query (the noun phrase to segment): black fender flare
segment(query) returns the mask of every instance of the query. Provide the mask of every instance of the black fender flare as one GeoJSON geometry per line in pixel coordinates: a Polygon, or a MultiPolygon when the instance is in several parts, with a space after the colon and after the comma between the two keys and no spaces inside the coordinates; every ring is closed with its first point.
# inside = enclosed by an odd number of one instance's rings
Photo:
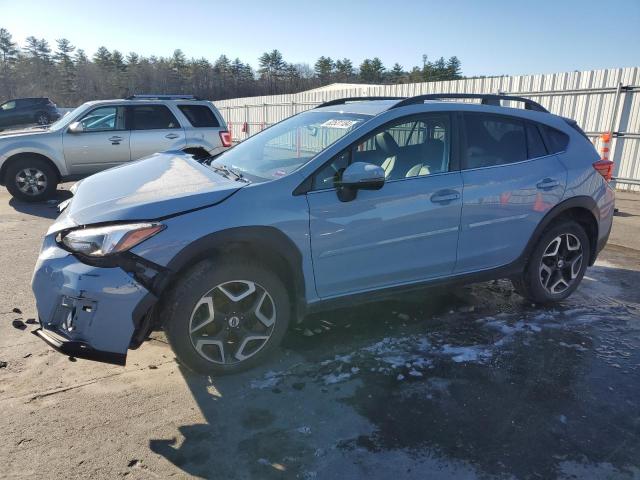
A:
{"type": "Polygon", "coordinates": [[[596,233],[595,238],[591,239],[592,243],[590,265],[594,261],[597,254],[596,248],[600,226],[600,211],[596,202],[592,197],[586,196],[576,196],[563,201],[552,208],[543,218],[537,226],[530,238],[520,259],[524,266],[542,234],[552,222],[570,209],[579,208],[587,211],[591,213],[596,223],[596,233]]]}
{"type": "Polygon", "coordinates": [[[293,289],[291,298],[296,314],[302,314],[306,307],[305,283],[302,265],[302,254],[291,238],[275,227],[261,226],[242,226],[223,230],[206,235],[192,242],[175,255],[166,267],[175,275],[200,261],[211,257],[211,253],[215,251],[226,253],[231,247],[234,253],[243,253],[242,247],[246,245],[246,251],[259,260],[264,260],[268,265],[281,260],[286,264],[288,278],[282,280],[289,280],[291,284],[286,286],[293,289]]]}

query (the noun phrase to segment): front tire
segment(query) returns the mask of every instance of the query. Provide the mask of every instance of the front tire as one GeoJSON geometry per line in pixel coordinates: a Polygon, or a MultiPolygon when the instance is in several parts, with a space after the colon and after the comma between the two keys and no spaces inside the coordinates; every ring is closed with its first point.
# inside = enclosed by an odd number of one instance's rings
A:
{"type": "Polygon", "coordinates": [[[27,202],[35,202],[42,201],[51,197],[56,190],[58,181],[57,175],[54,169],[47,161],[35,157],[33,158],[26,158],[13,162],[7,169],[5,179],[7,189],[14,197],[27,202]]]}
{"type": "Polygon", "coordinates": [[[566,299],[576,290],[584,275],[589,262],[590,254],[590,243],[587,235],[583,227],[574,221],[568,221],[553,225],[543,233],[532,253],[521,277],[513,280],[514,286],[517,292],[524,297],[534,302],[544,304],[553,303],[566,299]]]}
{"type": "Polygon", "coordinates": [[[261,266],[240,259],[220,264],[204,261],[189,270],[170,293],[162,319],[166,335],[180,363],[197,373],[220,375],[237,373],[264,363],[267,357],[277,348],[288,328],[291,310],[289,297],[283,283],[276,274],[261,266]]]}

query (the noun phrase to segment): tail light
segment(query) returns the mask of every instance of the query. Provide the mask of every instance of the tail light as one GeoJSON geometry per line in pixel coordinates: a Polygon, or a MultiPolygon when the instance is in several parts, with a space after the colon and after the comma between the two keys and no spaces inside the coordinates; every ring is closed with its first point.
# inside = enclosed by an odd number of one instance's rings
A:
{"type": "Polygon", "coordinates": [[[600,160],[593,163],[593,167],[596,171],[602,175],[604,179],[608,182],[612,179],[613,169],[614,162],[609,160],[600,160]]]}
{"type": "Polygon", "coordinates": [[[225,147],[230,147],[232,144],[232,137],[230,132],[225,130],[224,131],[220,131],[219,134],[222,144],[225,147]]]}

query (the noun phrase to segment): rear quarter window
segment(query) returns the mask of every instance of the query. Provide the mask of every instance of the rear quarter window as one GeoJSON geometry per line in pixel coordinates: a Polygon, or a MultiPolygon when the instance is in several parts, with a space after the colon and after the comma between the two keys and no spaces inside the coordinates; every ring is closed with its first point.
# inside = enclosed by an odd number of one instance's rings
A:
{"type": "Polygon", "coordinates": [[[548,150],[550,154],[558,153],[566,150],[569,142],[569,136],[561,131],[545,125],[540,125],[543,136],[548,150]]]}
{"type": "Polygon", "coordinates": [[[179,105],[178,107],[180,110],[187,118],[193,127],[199,128],[206,127],[220,127],[219,122],[212,110],[209,107],[201,105],[179,105]]]}

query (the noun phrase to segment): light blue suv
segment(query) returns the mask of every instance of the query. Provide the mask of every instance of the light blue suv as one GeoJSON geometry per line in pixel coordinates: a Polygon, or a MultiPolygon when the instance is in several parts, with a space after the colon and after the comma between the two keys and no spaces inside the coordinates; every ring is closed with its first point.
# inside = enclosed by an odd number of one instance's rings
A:
{"type": "Polygon", "coordinates": [[[162,326],[179,360],[194,371],[220,374],[236,372],[259,364],[278,345],[289,325],[302,319],[307,312],[382,299],[399,291],[449,282],[471,282],[510,277],[520,295],[539,303],[559,301],[571,295],[606,242],[613,222],[614,193],[608,184],[612,162],[603,161],[574,121],[550,114],[537,103],[520,97],[448,94],[401,98],[359,98],[336,100],[287,119],[250,138],[217,157],[200,163],[184,152],[165,152],[96,174],[77,184],[73,196],[46,235],[32,281],[41,326],[35,333],[67,355],[124,364],[128,349],[138,347],[153,329],[162,326]],[[502,102],[523,103],[525,108],[506,108],[502,102]],[[443,101],[453,99],[480,99],[482,103],[443,101]]]}

